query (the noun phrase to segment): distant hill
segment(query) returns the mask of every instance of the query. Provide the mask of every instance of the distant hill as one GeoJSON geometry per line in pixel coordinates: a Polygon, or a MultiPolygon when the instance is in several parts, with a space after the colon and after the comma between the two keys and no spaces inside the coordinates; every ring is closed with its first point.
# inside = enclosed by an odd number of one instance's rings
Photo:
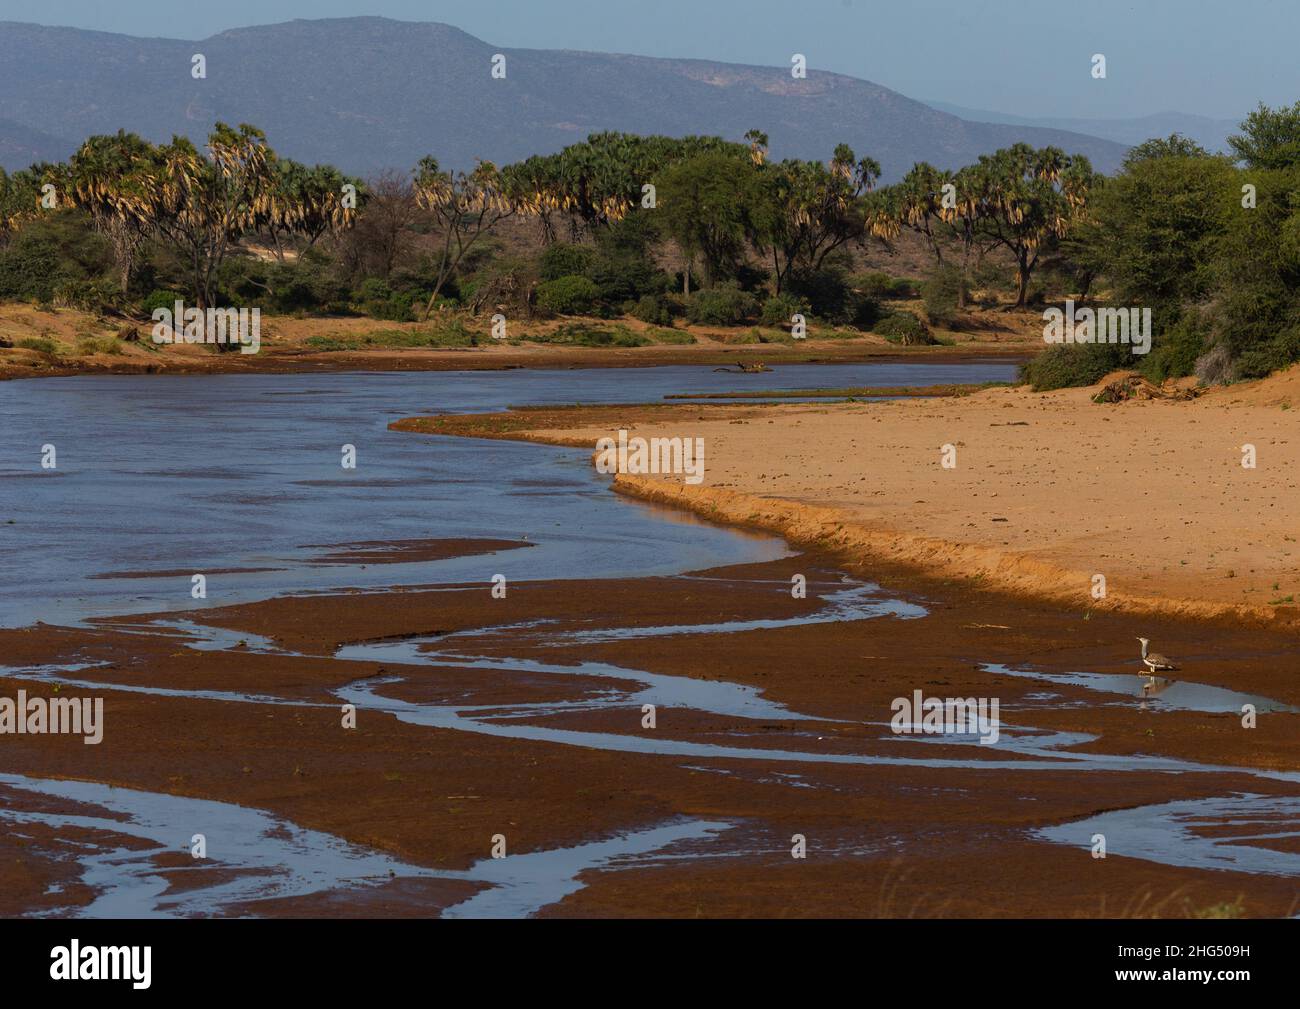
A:
{"type": "Polygon", "coordinates": [[[1240,119],[1218,119],[1178,112],[1166,112],[1132,118],[1114,118],[1022,117],[984,110],[973,109],[944,102],[934,101],[926,103],[935,109],[955,115],[964,119],[1028,127],[1058,129],[1083,133],[1131,146],[1154,137],[1166,137],[1176,132],[1196,141],[1212,153],[1227,152],[1227,136],[1239,132],[1240,119]]]}
{"type": "Polygon", "coordinates": [[[76,143],[53,136],[12,121],[0,119],[0,165],[7,169],[19,169],[40,161],[59,161],[64,159],[76,149],[76,143]]]}
{"type": "Polygon", "coordinates": [[[773,156],[826,159],[839,141],[882,162],[886,182],[897,178],[919,159],[954,168],[1016,140],[1083,153],[1102,171],[1118,167],[1125,145],[1064,130],[1016,124],[970,122],[865,80],[810,69],[806,80],[792,80],[789,69],[558,50],[509,49],[488,44],[449,25],[364,18],[291,22],[229,31],[198,42],[144,38],[18,23],[0,23],[0,121],[0,158],[7,167],[21,167],[34,138],[23,129],[78,142],[87,135],[125,128],[159,142],[178,132],[200,141],[216,119],[263,127],[276,150],[305,162],[327,162],[360,174],[386,168],[406,169],[431,152],[445,165],[468,168],[478,157],[504,163],[535,153],[549,153],[602,129],[675,135],[716,133],[738,141],[750,127],[769,133],[773,156]],[[193,53],[207,57],[207,79],[195,81],[190,74],[193,53]],[[490,77],[491,59],[498,52],[506,56],[506,79],[490,77]]]}

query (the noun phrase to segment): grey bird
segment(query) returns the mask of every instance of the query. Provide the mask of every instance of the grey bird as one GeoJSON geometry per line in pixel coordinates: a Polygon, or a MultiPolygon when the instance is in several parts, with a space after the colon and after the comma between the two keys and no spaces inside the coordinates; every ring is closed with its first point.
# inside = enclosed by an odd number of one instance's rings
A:
{"type": "Polygon", "coordinates": [[[1143,663],[1150,671],[1149,682],[1153,684],[1155,680],[1155,673],[1163,671],[1174,671],[1180,669],[1172,660],[1161,654],[1149,651],[1150,639],[1140,637],[1136,638],[1141,644],[1141,658],[1143,663]]]}

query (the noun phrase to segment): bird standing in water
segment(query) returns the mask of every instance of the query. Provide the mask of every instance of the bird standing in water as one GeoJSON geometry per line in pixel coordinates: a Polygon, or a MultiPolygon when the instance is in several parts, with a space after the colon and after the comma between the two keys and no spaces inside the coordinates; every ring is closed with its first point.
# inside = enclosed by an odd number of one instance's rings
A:
{"type": "Polygon", "coordinates": [[[1174,671],[1180,669],[1173,661],[1161,654],[1149,651],[1150,639],[1139,637],[1137,639],[1141,644],[1141,660],[1150,672],[1149,683],[1154,684],[1155,680],[1155,673],[1163,671],[1174,671]]]}

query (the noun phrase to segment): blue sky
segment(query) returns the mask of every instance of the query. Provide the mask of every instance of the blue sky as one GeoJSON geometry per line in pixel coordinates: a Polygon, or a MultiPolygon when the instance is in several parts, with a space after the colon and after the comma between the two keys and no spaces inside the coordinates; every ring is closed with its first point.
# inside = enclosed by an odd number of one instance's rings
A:
{"type": "Polygon", "coordinates": [[[1126,117],[1171,110],[1237,119],[1261,100],[1274,105],[1300,100],[1300,62],[1292,52],[1300,33],[1300,5],[1293,0],[1134,0],[644,0],[308,0],[212,0],[200,3],[171,0],[46,0],[41,4],[0,0],[0,20],[32,21],[137,35],[197,39],[231,28],[300,18],[380,15],[405,20],[449,22],[485,40],[508,47],[573,48],[787,66],[793,52],[804,52],[812,69],[834,70],[871,80],[917,98],[1023,115],[1126,117]],[[1099,51],[1107,56],[1107,80],[1090,77],[1090,57],[1099,51]]]}

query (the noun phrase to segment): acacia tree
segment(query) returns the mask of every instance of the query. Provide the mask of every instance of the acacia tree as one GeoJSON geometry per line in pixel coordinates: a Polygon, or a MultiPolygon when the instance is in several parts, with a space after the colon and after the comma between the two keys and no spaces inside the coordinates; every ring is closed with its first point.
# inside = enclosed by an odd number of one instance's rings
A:
{"type": "Polygon", "coordinates": [[[1161,158],[1177,157],[1184,158],[1190,157],[1201,158],[1210,156],[1209,152],[1197,142],[1175,131],[1167,137],[1156,137],[1148,139],[1130,148],[1123,160],[1123,169],[1129,169],[1141,162],[1161,158]]]}
{"type": "Polygon", "coordinates": [[[360,276],[378,276],[386,279],[390,277],[399,258],[414,240],[416,224],[424,214],[416,201],[409,174],[388,170],[370,177],[365,182],[364,212],[358,213],[354,225],[348,229],[346,239],[338,242],[337,251],[341,267],[351,284],[360,276]]]}
{"type": "Polygon", "coordinates": [[[710,284],[731,274],[745,247],[745,242],[756,234],[754,212],[758,194],[758,171],[748,158],[729,153],[714,152],[701,154],[674,165],[662,174],[658,204],[666,232],[674,239],[684,255],[683,292],[689,295],[691,268],[696,255],[701,257],[705,281],[710,284]]]}
{"type": "Polygon", "coordinates": [[[1300,100],[1292,106],[1272,109],[1261,103],[1240,125],[1241,133],[1228,136],[1228,144],[1235,156],[1249,168],[1268,169],[1287,168],[1300,163],[1300,100]]]}
{"type": "Polygon", "coordinates": [[[518,212],[518,206],[508,193],[500,171],[490,162],[482,162],[470,173],[442,171],[434,157],[426,156],[417,165],[413,187],[418,204],[432,215],[442,235],[442,244],[435,257],[435,283],[421,319],[427,320],[441,290],[456,274],[463,259],[485,232],[518,212]]]}

